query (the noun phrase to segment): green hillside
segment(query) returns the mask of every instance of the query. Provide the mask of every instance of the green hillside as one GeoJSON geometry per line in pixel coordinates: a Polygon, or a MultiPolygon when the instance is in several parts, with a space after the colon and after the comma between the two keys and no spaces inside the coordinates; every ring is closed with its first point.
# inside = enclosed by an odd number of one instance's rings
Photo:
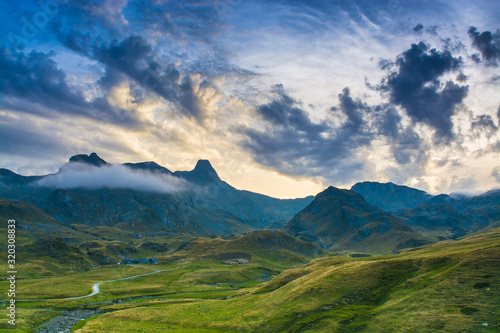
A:
{"type": "Polygon", "coordinates": [[[204,238],[197,238],[183,244],[179,248],[173,255],[175,258],[186,258],[190,260],[216,260],[221,261],[235,259],[245,259],[252,263],[265,264],[278,267],[289,268],[298,264],[303,264],[320,255],[325,255],[326,253],[310,243],[299,240],[280,231],[270,230],[259,230],[247,233],[243,236],[234,239],[226,240],[219,238],[214,239],[204,238]]]}
{"type": "Polygon", "coordinates": [[[156,304],[144,304],[139,307],[110,312],[86,322],[77,332],[147,332],[158,331],[181,332],[407,332],[498,332],[500,324],[500,229],[497,228],[454,241],[448,241],[410,250],[395,256],[360,258],[334,257],[317,259],[300,268],[285,271],[271,280],[254,288],[242,290],[232,298],[204,300],[197,299],[182,303],[156,304]]]}

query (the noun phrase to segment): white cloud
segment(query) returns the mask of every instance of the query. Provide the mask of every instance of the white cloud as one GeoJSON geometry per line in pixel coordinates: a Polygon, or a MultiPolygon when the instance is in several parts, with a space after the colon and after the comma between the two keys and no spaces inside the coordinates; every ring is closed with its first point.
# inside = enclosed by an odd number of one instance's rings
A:
{"type": "Polygon", "coordinates": [[[38,181],[38,186],[49,187],[54,187],[62,189],[71,189],[75,188],[94,189],[106,188],[121,189],[131,189],[141,191],[163,193],[174,193],[184,191],[190,188],[191,185],[185,180],[173,176],[143,171],[133,170],[121,165],[116,165],[97,167],[79,163],[70,163],[63,166],[58,174],[47,176],[38,181]]]}

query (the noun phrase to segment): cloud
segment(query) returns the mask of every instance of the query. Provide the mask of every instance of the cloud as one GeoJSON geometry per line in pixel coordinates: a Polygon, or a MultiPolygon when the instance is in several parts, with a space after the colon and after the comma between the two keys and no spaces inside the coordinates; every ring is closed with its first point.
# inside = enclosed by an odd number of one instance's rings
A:
{"type": "MultiPolygon", "coordinates": [[[[153,46],[146,38],[140,35],[131,35],[121,40],[114,39],[109,42],[90,38],[88,33],[77,32],[74,34],[58,32],[60,41],[67,47],[102,64],[105,69],[105,75],[100,78],[99,82],[103,91],[107,91],[122,82],[127,78],[131,80],[144,91],[152,92],[174,104],[176,108],[185,115],[199,120],[204,117],[201,103],[196,92],[199,87],[191,78],[191,74],[203,73],[204,69],[214,67],[203,74],[209,74],[215,71],[229,71],[234,70],[219,53],[212,54],[211,60],[206,60],[209,64],[194,63],[183,75],[173,59],[169,59],[165,54],[157,54],[157,45],[153,46]]],[[[204,85],[210,84],[210,80],[201,80],[204,85]]]]}
{"type": "Polygon", "coordinates": [[[307,114],[297,106],[297,102],[285,93],[283,86],[280,84],[274,86],[273,89],[278,98],[270,103],[265,105],[261,105],[257,108],[257,112],[266,120],[274,125],[284,127],[292,128],[305,134],[315,136],[315,134],[319,134],[327,129],[326,124],[316,124],[312,123],[307,114]]]}
{"type": "Polygon", "coordinates": [[[491,172],[491,176],[495,179],[497,183],[500,183],[500,166],[498,166],[494,168],[491,172]]]}
{"type": "Polygon", "coordinates": [[[27,54],[23,52],[12,52],[4,47],[0,52],[0,66],[2,70],[0,76],[0,81],[2,85],[2,93],[5,97],[2,102],[3,106],[26,112],[47,116],[53,116],[54,111],[59,114],[83,116],[102,121],[111,122],[115,124],[133,128],[139,126],[139,122],[135,114],[129,111],[117,108],[109,104],[107,100],[99,97],[89,101],[83,91],[69,85],[67,81],[67,75],[57,64],[53,59],[55,52],[51,51],[47,53],[33,51],[27,54]],[[42,107],[26,107],[27,103],[37,105],[42,107]]]}
{"type": "Polygon", "coordinates": [[[25,156],[32,158],[55,158],[58,152],[65,152],[65,142],[61,136],[54,133],[46,134],[35,122],[24,119],[13,119],[6,116],[0,116],[0,140],[2,143],[0,146],[0,154],[7,156],[14,156],[17,158],[25,156]]]}
{"type": "Polygon", "coordinates": [[[470,176],[465,178],[461,178],[457,176],[453,176],[451,180],[452,180],[450,185],[449,188],[450,191],[458,192],[459,191],[466,191],[472,188],[475,188],[478,182],[475,176],[470,176]]]}
{"type": "Polygon", "coordinates": [[[78,163],[68,163],[60,169],[59,173],[47,176],[38,181],[37,185],[44,187],[54,187],[60,189],[72,189],[76,188],[91,189],[100,189],[104,188],[119,189],[130,189],[140,191],[162,193],[175,193],[187,190],[191,185],[184,180],[173,176],[136,170],[132,170],[122,165],[114,165],[102,167],[97,167],[86,164],[78,163]]]}
{"type": "Polygon", "coordinates": [[[461,73],[459,73],[456,78],[457,81],[462,83],[466,82],[468,78],[465,74],[461,73]]]}
{"type": "Polygon", "coordinates": [[[201,108],[197,96],[194,91],[193,83],[189,76],[182,77],[181,74],[174,64],[170,63],[162,65],[155,60],[152,47],[145,39],[140,36],[131,36],[119,42],[115,40],[110,43],[104,43],[94,47],[94,51],[93,58],[107,66],[107,70],[117,71],[124,74],[145,89],[153,91],[167,100],[177,105],[188,115],[198,119],[202,116],[201,108]]]}
{"type": "Polygon", "coordinates": [[[423,25],[421,24],[417,24],[413,29],[414,32],[419,32],[423,29],[423,25]]]}
{"type": "Polygon", "coordinates": [[[211,84],[211,77],[232,72],[245,73],[227,60],[227,51],[215,40],[223,26],[221,14],[224,5],[216,1],[150,1],[130,2],[120,1],[116,4],[108,0],[99,5],[78,0],[75,6],[64,7],[64,15],[58,16],[50,26],[58,41],[67,48],[98,62],[104,67],[105,74],[99,81],[102,90],[105,94],[110,89],[128,79],[138,87],[136,94],[143,92],[152,92],[173,104],[174,108],[186,116],[200,120],[204,117],[202,101],[199,100],[197,92],[202,84],[206,86],[211,84]],[[202,75],[202,80],[193,80],[193,75],[202,75]]]}
{"type": "Polygon", "coordinates": [[[395,71],[388,75],[381,83],[380,90],[389,92],[391,102],[402,107],[414,123],[422,122],[430,126],[434,131],[435,142],[449,142],[454,138],[452,118],[458,105],[460,105],[467,94],[468,87],[458,85],[451,81],[441,82],[441,78],[444,74],[458,70],[462,63],[461,58],[454,58],[449,51],[439,51],[430,48],[425,43],[413,44],[397,58],[395,71]]]}
{"type": "Polygon", "coordinates": [[[377,126],[375,127],[378,134],[391,138],[397,138],[399,135],[402,128],[401,124],[402,118],[395,108],[389,105],[381,105],[375,108],[376,114],[375,112],[376,122],[377,126]]]}
{"type": "Polygon", "coordinates": [[[484,130],[493,133],[498,131],[498,127],[495,124],[492,117],[489,115],[479,115],[473,119],[471,125],[473,130],[476,129],[484,130]]]}
{"type": "Polygon", "coordinates": [[[405,130],[398,132],[398,134],[394,139],[391,145],[391,150],[395,159],[399,165],[407,165],[411,163],[417,165],[421,165],[427,161],[427,154],[424,148],[424,144],[422,139],[415,131],[413,127],[407,127],[405,130]]]}
{"type": "Polygon", "coordinates": [[[349,88],[345,87],[338,97],[339,105],[331,107],[326,118],[318,122],[312,122],[308,113],[303,110],[302,105],[287,94],[281,84],[274,87],[275,99],[269,103],[258,106],[256,110],[266,125],[260,130],[251,127],[242,131],[247,137],[241,144],[246,149],[250,151],[257,162],[289,175],[320,177],[329,182],[346,182],[357,179],[358,175],[370,165],[380,163],[376,159],[381,157],[372,156],[372,161],[365,155],[376,141],[377,145],[387,146],[389,155],[385,155],[386,159],[394,158],[394,162],[401,166],[412,165],[412,170],[419,170],[425,166],[429,158],[428,150],[431,148],[417,132],[412,124],[404,126],[402,117],[396,108],[387,103],[371,106],[352,96],[349,88]]]}
{"type": "Polygon", "coordinates": [[[126,26],[128,25],[128,21],[124,18],[123,10],[127,5],[128,0],[104,0],[94,3],[87,1],[79,0],[71,2],[76,6],[81,8],[87,15],[97,19],[102,23],[104,28],[112,29],[116,29],[117,27],[126,26]]]}
{"type": "Polygon", "coordinates": [[[496,114],[498,122],[498,126],[500,126],[500,105],[497,111],[497,114],[496,114]]]}
{"type": "Polygon", "coordinates": [[[335,179],[341,173],[354,173],[363,168],[364,163],[355,159],[347,160],[349,156],[353,156],[357,148],[369,145],[373,136],[369,131],[363,118],[364,113],[368,111],[369,107],[351,97],[349,89],[345,88],[339,96],[339,106],[330,108],[330,117],[341,121],[340,126],[335,126],[332,119],[326,119],[319,122],[312,122],[308,114],[300,107],[300,103],[289,96],[284,90],[282,85],[277,85],[274,90],[275,98],[270,103],[258,106],[256,111],[266,123],[263,130],[248,128],[242,131],[247,137],[241,144],[251,152],[257,162],[289,175],[306,175],[320,177],[331,180],[335,179]],[[343,169],[339,165],[349,165],[349,168],[343,169]]]}
{"type": "MultiPolygon", "coordinates": [[[[497,29],[497,33],[492,33],[489,31],[479,32],[476,27],[471,26],[468,30],[468,34],[472,41],[472,46],[479,50],[483,60],[485,61],[487,65],[498,66],[497,62],[500,58],[500,34],[497,29]]],[[[476,55],[474,59],[477,63],[481,61],[476,55]]]]}

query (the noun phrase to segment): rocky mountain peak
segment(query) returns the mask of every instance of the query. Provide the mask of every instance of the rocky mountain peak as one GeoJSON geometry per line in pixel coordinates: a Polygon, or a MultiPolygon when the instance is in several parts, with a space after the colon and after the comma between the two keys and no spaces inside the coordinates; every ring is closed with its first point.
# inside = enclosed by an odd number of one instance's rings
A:
{"type": "Polygon", "coordinates": [[[182,178],[183,178],[192,183],[203,186],[211,183],[222,182],[217,173],[208,160],[198,160],[198,161],[194,169],[190,171],[178,171],[173,174],[182,178]]]}
{"type": "Polygon", "coordinates": [[[79,163],[83,163],[93,165],[99,167],[105,165],[109,164],[108,163],[102,159],[95,153],[91,153],[90,155],[84,154],[80,154],[72,156],[69,160],[69,162],[79,163]]]}

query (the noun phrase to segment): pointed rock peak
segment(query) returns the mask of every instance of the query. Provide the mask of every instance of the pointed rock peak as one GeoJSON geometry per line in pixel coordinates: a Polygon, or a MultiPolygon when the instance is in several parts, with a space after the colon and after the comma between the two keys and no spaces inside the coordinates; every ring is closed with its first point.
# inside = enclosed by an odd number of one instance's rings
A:
{"type": "Polygon", "coordinates": [[[190,171],[176,171],[173,175],[183,178],[192,183],[199,185],[204,186],[210,183],[221,182],[221,181],[217,173],[208,160],[199,160],[196,165],[194,169],[190,171]]]}
{"type": "Polygon", "coordinates": [[[82,154],[77,155],[73,156],[69,159],[69,162],[79,163],[83,163],[93,165],[99,167],[105,165],[109,164],[108,163],[102,159],[95,153],[91,153],[90,155],[82,154]]]}
{"type": "Polygon", "coordinates": [[[194,169],[195,170],[213,170],[215,173],[215,169],[212,166],[210,162],[207,160],[199,159],[201,160],[198,160],[196,165],[194,169]]]}
{"type": "Polygon", "coordinates": [[[220,181],[220,179],[216,171],[208,160],[198,160],[198,161],[195,167],[190,173],[197,178],[198,178],[199,182],[206,184],[207,183],[216,181],[220,181]]]}

